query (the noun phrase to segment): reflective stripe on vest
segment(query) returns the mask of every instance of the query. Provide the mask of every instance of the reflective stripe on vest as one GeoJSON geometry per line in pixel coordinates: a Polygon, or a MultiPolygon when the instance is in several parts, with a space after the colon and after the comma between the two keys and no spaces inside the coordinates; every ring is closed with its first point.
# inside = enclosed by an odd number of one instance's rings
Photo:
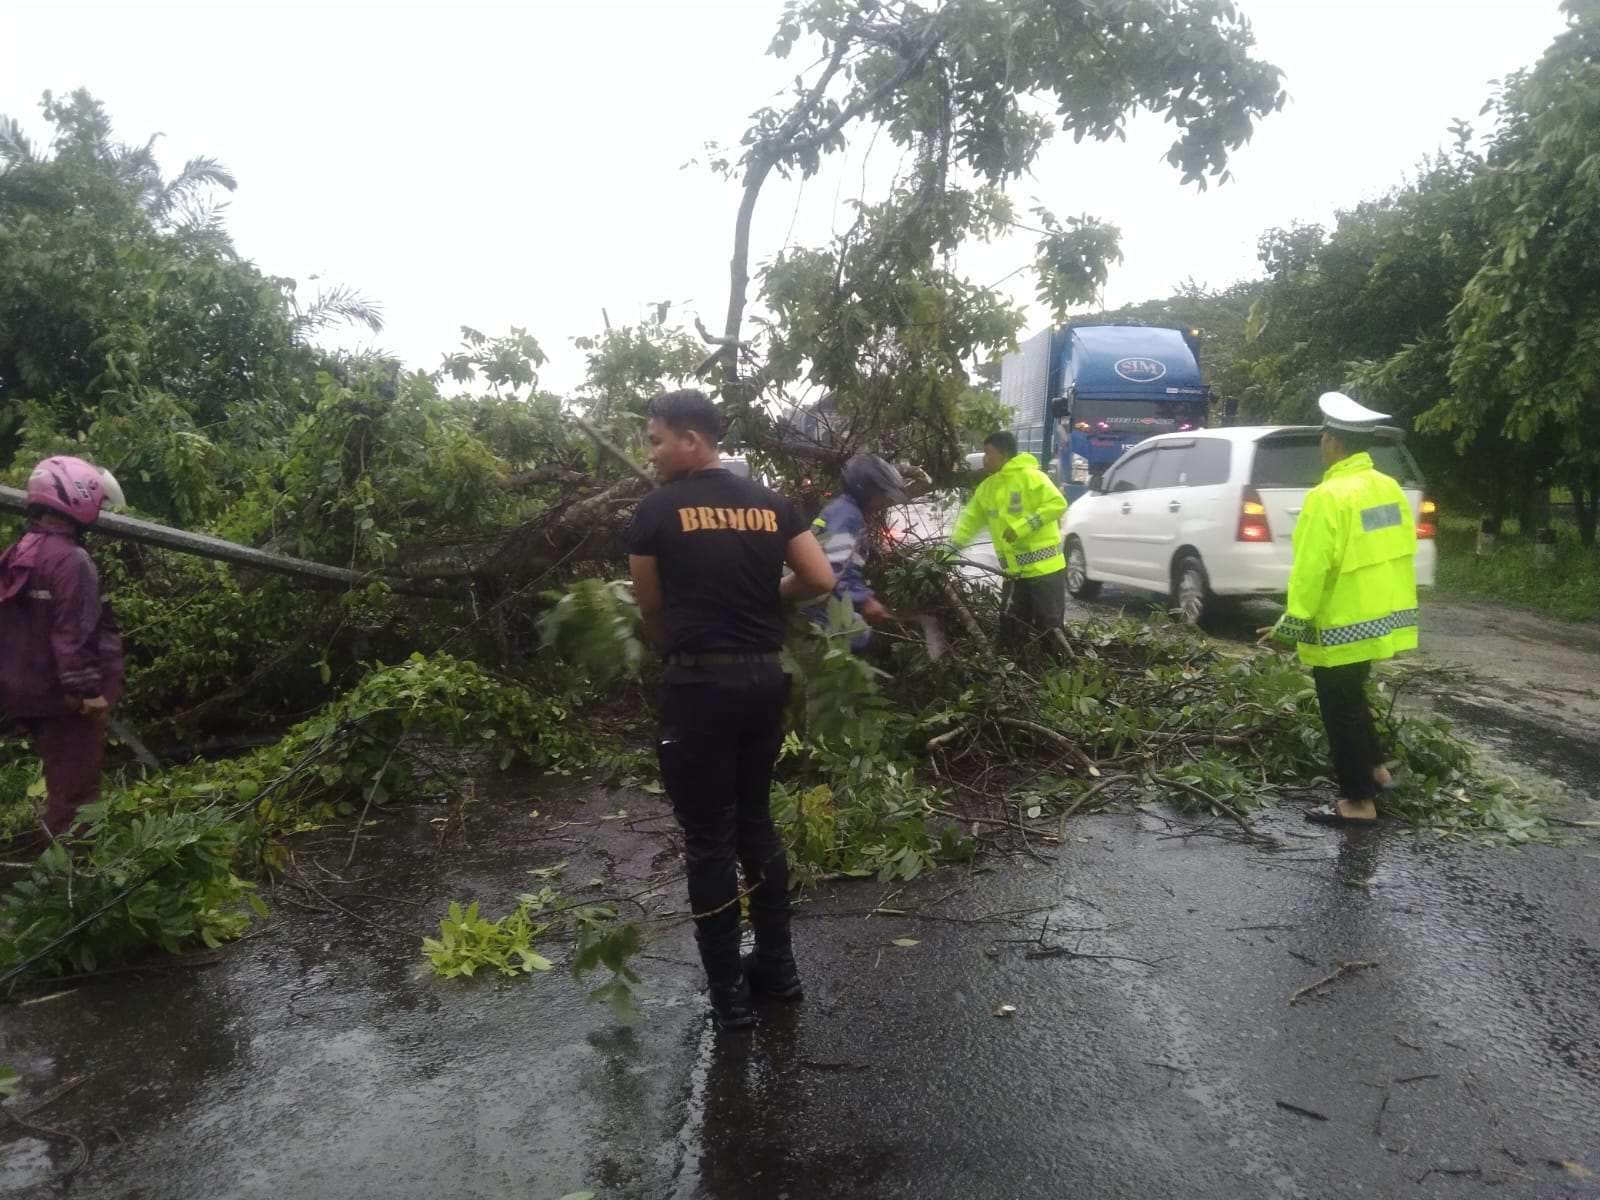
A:
{"type": "Polygon", "coordinates": [[[1382,617],[1320,630],[1308,620],[1285,615],[1281,627],[1284,634],[1295,642],[1308,645],[1329,647],[1345,645],[1385,637],[1402,629],[1416,627],[1418,620],[1418,610],[1414,608],[1392,613],[1382,617]]]}
{"type": "Polygon", "coordinates": [[[1020,567],[1042,562],[1061,555],[1060,547],[1054,545],[1017,555],[1014,560],[1015,564],[1020,567]]]}
{"type": "Polygon", "coordinates": [[[1399,503],[1389,503],[1363,509],[1360,514],[1364,533],[1369,533],[1388,528],[1400,527],[1403,523],[1399,503]]]}

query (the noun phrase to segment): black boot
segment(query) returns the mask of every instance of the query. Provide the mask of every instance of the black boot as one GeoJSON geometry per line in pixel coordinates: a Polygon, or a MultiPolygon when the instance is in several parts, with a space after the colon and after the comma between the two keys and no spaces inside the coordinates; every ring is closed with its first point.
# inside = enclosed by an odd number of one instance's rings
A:
{"type": "Polygon", "coordinates": [[[707,976],[709,995],[715,1021],[719,1029],[746,1029],[755,1023],[750,986],[744,975],[740,958],[739,910],[735,907],[697,923],[695,931],[698,950],[707,976]]]}
{"type": "Polygon", "coordinates": [[[712,982],[709,987],[709,995],[715,1024],[721,1030],[732,1030],[749,1028],[755,1024],[751,987],[743,975],[731,982],[712,982]]]}
{"type": "Polygon", "coordinates": [[[795,1001],[802,997],[803,989],[791,948],[791,915],[786,867],[781,850],[770,861],[745,868],[747,878],[758,878],[762,881],[751,890],[749,911],[756,951],[743,957],[744,973],[755,995],[782,1001],[795,1001]]]}
{"type": "Polygon", "coordinates": [[[754,953],[745,955],[742,961],[745,975],[752,993],[770,999],[786,1002],[799,1001],[803,996],[803,985],[791,951],[786,947],[775,952],[760,948],[754,953]]]}

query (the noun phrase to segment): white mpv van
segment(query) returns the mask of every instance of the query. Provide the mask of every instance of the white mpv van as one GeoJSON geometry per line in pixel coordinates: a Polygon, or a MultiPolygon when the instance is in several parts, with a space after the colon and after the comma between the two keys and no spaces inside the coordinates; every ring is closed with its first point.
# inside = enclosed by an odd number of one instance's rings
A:
{"type": "MultiPolygon", "coordinates": [[[[1067,587],[1074,597],[1091,598],[1105,581],[1170,595],[1182,619],[1198,624],[1222,597],[1285,595],[1292,562],[1292,532],[1305,496],[1323,477],[1319,427],[1262,426],[1209,429],[1155,436],[1134,446],[1107,470],[1099,486],[1071,504],[1064,523],[1067,587]]],[[[1417,584],[1432,585],[1435,576],[1437,514],[1413,458],[1397,438],[1380,440],[1371,451],[1377,469],[1397,479],[1412,506],[1418,534],[1417,584]]]]}

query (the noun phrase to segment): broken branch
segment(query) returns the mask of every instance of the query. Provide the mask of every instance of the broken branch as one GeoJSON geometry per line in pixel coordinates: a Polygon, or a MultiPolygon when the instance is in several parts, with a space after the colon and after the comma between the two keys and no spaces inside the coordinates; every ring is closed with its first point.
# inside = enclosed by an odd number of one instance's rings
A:
{"type": "Polygon", "coordinates": [[[1308,1109],[1280,1099],[1276,1099],[1275,1103],[1277,1107],[1286,1111],[1312,1119],[1325,1122],[1329,1120],[1328,1116],[1317,1111],[1308,1109]]]}
{"type": "Polygon", "coordinates": [[[1376,959],[1368,961],[1352,961],[1339,963],[1334,971],[1313,983],[1299,989],[1289,997],[1288,1003],[1294,1005],[1311,993],[1334,982],[1348,974],[1367,969],[1377,968],[1380,964],[1376,959]]]}
{"type": "Polygon", "coordinates": [[[1209,804],[1217,811],[1228,817],[1243,830],[1250,839],[1259,843],[1280,848],[1285,847],[1286,843],[1271,835],[1260,832],[1240,813],[1229,805],[1196,786],[1181,780],[1166,778],[1161,778],[1160,783],[1184,790],[1209,804]]]}
{"type": "Polygon", "coordinates": [[[637,478],[653,489],[656,484],[655,479],[603,433],[583,417],[576,414],[569,414],[572,420],[605,452],[624,466],[637,478]]]}

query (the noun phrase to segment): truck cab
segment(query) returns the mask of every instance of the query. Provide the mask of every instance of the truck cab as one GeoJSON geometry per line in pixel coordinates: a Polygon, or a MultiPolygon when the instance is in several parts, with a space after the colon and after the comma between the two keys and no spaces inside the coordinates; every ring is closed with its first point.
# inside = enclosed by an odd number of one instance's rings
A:
{"type": "Polygon", "coordinates": [[[1012,410],[1019,449],[1033,453],[1044,463],[1052,464],[1070,502],[1083,494],[1091,478],[1105,470],[1130,447],[1153,435],[1205,428],[1211,396],[1201,377],[1198,356],[1198,331],[1166,327],[1083,325],[1046,329],[1028,340],[1002,362],[1000,399],[1012,410]]]}

